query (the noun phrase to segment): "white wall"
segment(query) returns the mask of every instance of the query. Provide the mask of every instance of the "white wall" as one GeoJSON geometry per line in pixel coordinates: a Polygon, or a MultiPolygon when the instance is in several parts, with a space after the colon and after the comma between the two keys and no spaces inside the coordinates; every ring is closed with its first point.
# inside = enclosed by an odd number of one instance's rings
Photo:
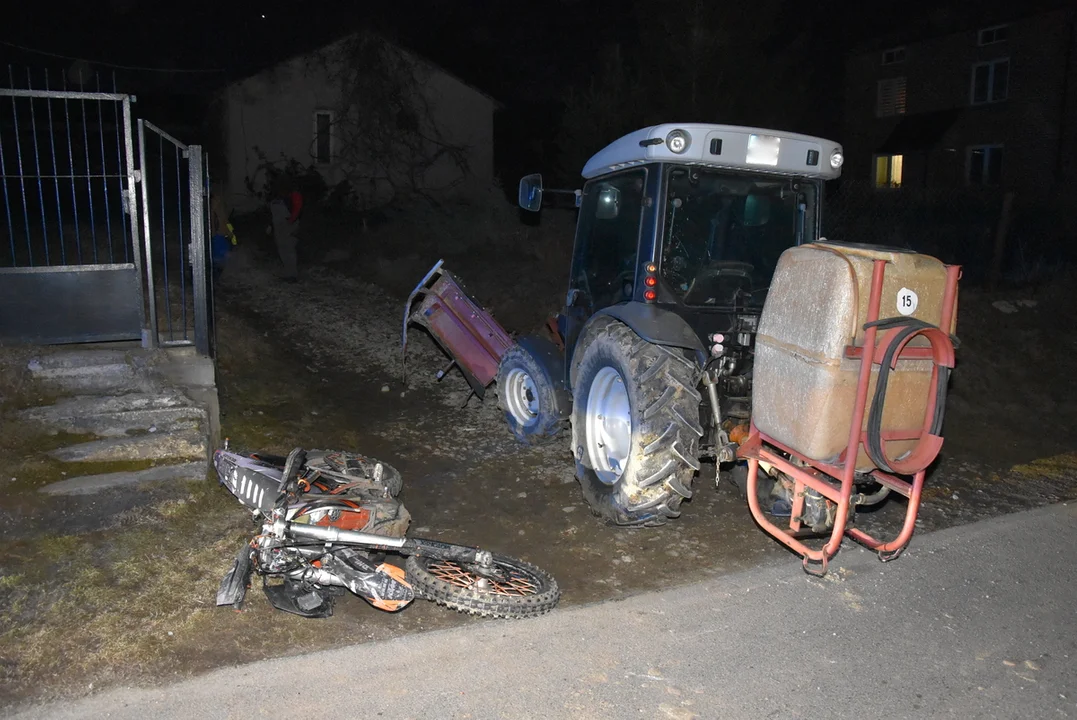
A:
{"type": "MultiPolygon", "coordinates": [[[[282,154],[307,165],[313,162],[314,112],[336,110],[341,94],[308,55],[288,61],[230,86],[224,92],[224,112],[228,150],[227,202],[241,210],[258,202],[248,194],[245,179],[250,177],[256,189],[261,189],[265,178],[258,171],[260,160],[254,148],[260,148],[269,160],[279,160],[282,154]]],[[[475,183],[488,184],[493,178],[493,101],[455,78],[433,68],[423,90],[443,137],[451,144],[468,147],[469,165],[475,183]]],[[[428,173],[426,182],[432,187],[443,187],[456,177],[457,169],[447,158],[428,173]]],[[[318,170],[330,185],[340,181],[344,175],[339,167],[319,165],[318,170]]]]}

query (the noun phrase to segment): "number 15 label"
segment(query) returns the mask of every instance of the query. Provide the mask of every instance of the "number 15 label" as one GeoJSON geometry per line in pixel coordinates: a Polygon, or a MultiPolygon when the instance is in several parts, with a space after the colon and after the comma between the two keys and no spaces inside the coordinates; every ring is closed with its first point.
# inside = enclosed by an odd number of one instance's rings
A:
{"type": "Polygon", "coordinates": [[[904,287],[897,293],[897,309],[900,314],[906,316],[912,315],[916,311],[918,304],[918,297],[916,292],[910,289],[904,287]]]}

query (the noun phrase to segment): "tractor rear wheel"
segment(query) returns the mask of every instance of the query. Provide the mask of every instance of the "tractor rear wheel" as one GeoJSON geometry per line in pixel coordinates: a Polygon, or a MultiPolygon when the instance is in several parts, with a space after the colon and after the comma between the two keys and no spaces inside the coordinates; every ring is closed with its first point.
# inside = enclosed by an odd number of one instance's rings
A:
{"type": "Polygon", "coordinates": [[[691,497],[693,476],[699,469],[699,441],[703,433],[698,417],[701,397],[696,388],[700,377],[699,367],[676,349],[659,346],[643,340],[624,324],[614,321],[595,329],[577,350],[580,360],[575,372],[572,432],[577,478],[593,513],[618,526],[656,526],[678,516],[681,502],[691,497]]]}

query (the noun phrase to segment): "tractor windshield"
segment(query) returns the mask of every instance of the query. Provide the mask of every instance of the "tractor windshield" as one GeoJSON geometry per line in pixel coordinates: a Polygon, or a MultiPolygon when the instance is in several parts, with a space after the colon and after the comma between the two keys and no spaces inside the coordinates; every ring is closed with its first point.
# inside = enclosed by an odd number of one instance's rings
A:
{"type": "Polygon", "coordinates": [[[661,272],[668,286],[686,305],[700,306],[761,308],[779,257],[784,250],[794,245],[815,240],[817,187],[813,182],[800,178],[781,178],[698,167],[673,166],[667,170],[664,231],[661,272]]]}

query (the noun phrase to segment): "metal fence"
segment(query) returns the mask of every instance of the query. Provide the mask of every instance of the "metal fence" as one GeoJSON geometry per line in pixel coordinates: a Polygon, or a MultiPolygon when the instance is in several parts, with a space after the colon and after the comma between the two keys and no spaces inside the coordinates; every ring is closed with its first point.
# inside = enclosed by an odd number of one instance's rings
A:
{"type": "MultiPolygon", "coordinates": [[[[0,89],[4,107],[0,107],[0,175],[3,179],[4,223],[8,240],[0,251],[0,267],[32,267],[67,265],[128,263],[137,261],[132,252],[132,229],[126,190],[133,182],[130,100],[126,95],[96,91],[53,91],[46,89],[0,89]]],[[[9,72],[9,83],[14,84],[14,78],[9,72]]]]}
{"type": "Polygon", "coordinates": [[[828,188],[823,218],[823,234],[830,239],[882,244],[908,248],[935,256],[947,263],[962,264],[964,281],[980,284],[987,280],[994,261],[1001,266],[1004,280],[1012,284],[1025,284],[1038,281],[1061,264],[1077,260],[1072,241],[1066,241],[1065,235],[1074,231],[1068,225],[1064,211],[1064,193],[1031,197],[1016,193],[1004,229],[1003,243],[998,243],[998,233],[1003,214],[1005,193],[997,188],[976,188],[960,187],[949,189],[874,188],[870,185],[843,180],[828,188]]]}
{"type": "Polygon", "coordinates": [[[147,295],[150,331],[163,345],[203,343],[207,319],[205,314],[207,290],[206,258],[207,216],[205,198],[208,186],[203,153],[199,146],[188,146],[147,120],[138,119],[138,136],[143,234],[146,239],[144,250],[145,266],[151,292],[147,295]]]}
{"type": "Polygon", "coordinates": [[[146,121],[138,120],[137,136],[132,125],[132,95],[101,91],[99,75],[92,78],[91,89],[67,90],[64,75],[57,90],[46,72],[38,89],[29,74],[21,79],[8,68],[8,88],[0,88],[0,334],[0,341],[55,343],[140,339],[144,345],[193,344],[204,354],[210,354],[206,256],[208,179],[201,147],[186,145],[146,121]]]}

